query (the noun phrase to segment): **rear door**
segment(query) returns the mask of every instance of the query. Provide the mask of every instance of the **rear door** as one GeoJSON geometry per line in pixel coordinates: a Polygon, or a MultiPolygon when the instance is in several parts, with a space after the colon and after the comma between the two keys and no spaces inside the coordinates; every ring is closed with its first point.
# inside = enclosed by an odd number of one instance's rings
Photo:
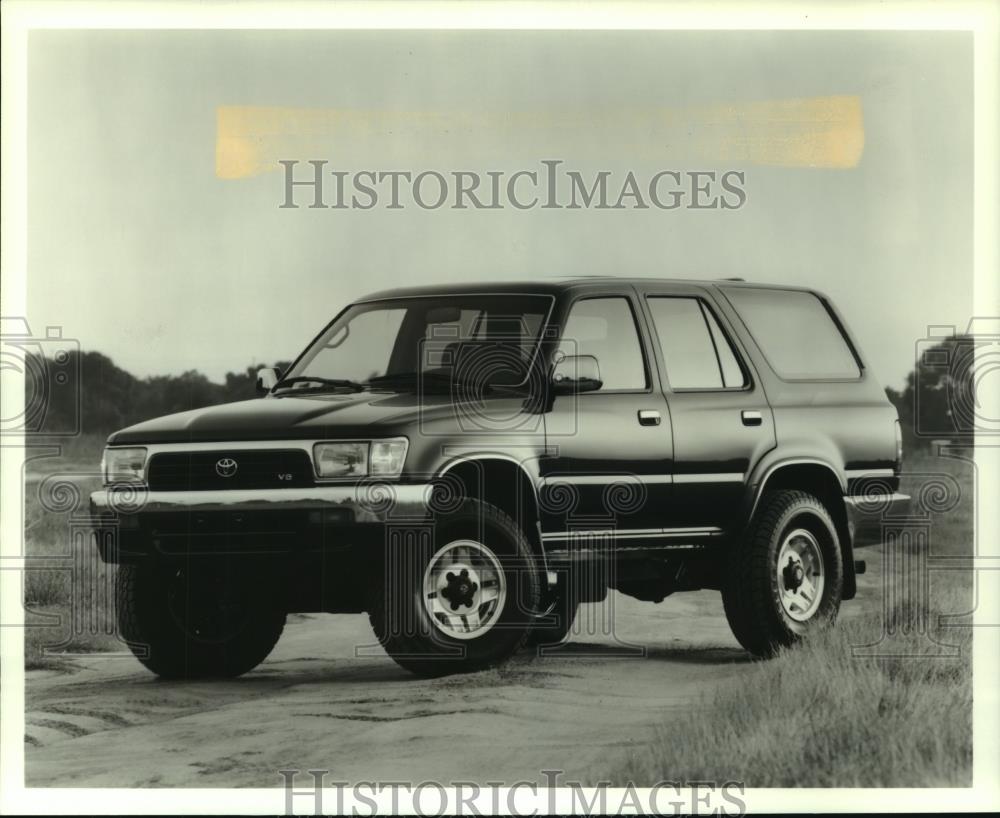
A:
{"type": "Polygon", "coordinates": [[[653,284],[642,288],[642,305],[650,328],[660,381],[669,409],[673,441],[673,498],[666,511],[664,525],[669,528],[692,529],[692,534],[714,534],[730,525],[739,513],[746,480],[753,464],[775,445],[774,420],[764,392],[748,356],[727,324],[725,313],[709,288],[677,284],[653,284]]]}

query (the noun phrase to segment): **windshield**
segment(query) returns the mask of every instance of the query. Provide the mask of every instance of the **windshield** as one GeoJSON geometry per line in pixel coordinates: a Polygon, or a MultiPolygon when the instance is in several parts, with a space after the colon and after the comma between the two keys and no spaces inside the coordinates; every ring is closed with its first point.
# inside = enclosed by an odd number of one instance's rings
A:
{"type": "Polygon", "coordinates": [[[300,388],[326,385],[367,385],[396,387],[420,377],[426,382],[440,380],[514,386],[524,381],[552,302],[551,296],[473,294],[436,297],[401,298],[353,305],[331,325],[286,374],[282,384],[300,388]]]}

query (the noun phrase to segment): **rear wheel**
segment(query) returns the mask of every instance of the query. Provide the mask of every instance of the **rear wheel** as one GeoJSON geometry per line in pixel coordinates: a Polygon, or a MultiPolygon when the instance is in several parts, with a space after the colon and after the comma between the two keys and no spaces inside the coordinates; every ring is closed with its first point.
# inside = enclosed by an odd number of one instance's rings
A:
{"type": "Polygon", "coordinates": [[[201,561],[185,565],[127,564],[119,566],[116,582],[117,611],[120,632],[139,661],[155,674],[165,678],[233,677],[251,670],[266,658],[280,637],[286,618],[285,609],[272,596],[263,577],[254,577],[232,566],[201,561]]]}
{"type": "Polygon", "coordinates": [[[765,493],[751,525],[747,540],[734,546],[723,585],[723,599],[727,619],[734,634],[743,647],[758,656],[769,656],[835,621],[842,597],[843,567],[838,536],[829,512],[819,499],[803,491],[782,490],[765,493]]]}
{"type": "Polygon", "coordinates": [[[540,590],[540,574],[535,557],[525,534],[508,515],[490,504],[467,500],[456,510],[436,519],[431,536],[414,539],[386,552],[384,576],[377,581],[369,616],[377,638],[396,663],[420,676],[434,676],[482,670],[502,662],[522,646],[538,605],[540,590]]]}

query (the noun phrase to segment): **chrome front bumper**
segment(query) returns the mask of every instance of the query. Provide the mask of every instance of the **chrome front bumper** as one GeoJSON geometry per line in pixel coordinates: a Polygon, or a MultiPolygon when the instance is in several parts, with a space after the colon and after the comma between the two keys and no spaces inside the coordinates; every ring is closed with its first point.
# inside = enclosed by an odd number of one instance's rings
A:
{"type": "Polygon", "coordinates": [[[365,483],[282,489],[211,491],[150,491],[119,486],[90,494],[90,516],[99,552],[104,562],[126,562],[137,558],[206,555],[300,555],[336,552],[367,547],[382,541],[394,531],[418,527],[432,517],[432,487],[426,484],[365,483]]]}
{"type": "Polygon", "coordinates": [[[217,491],[182,491],[152,492],[142,488],[114,487],[90,494],[90,513],[95,522],[134,515],[169,513],[195,513],[279,511],[328,511],[341,512],[355,523],[383,523],[393,519],[426,516],[433,487],[427,484],[362,483],[351,485],[328,485],[303,488],[217,491]]]}

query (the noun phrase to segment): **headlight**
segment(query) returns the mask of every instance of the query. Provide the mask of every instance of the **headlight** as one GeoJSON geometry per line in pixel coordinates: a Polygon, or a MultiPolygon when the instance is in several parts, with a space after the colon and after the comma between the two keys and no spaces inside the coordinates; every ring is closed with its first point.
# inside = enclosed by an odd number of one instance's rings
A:
{"type": "Polygon", "coordinates": [[[375,476],[394,477],[401,473],[408,446],[407,439],[392,439],[383,441],[363,442],[327,442],[315,444],[313,451],[315,470],[318,477],[327,479],[364,477],[370,474],[375,476]]]}
{"type": "Polygon", "coordinates": [[[145,479],[145,467],[147,452],[146,448],[105,448],[102,459],[102,472],[105,485],[120,483],[142,483],[145,479]]]}
{"type": "Polygon", "coordinates": [[[376,441],[371,443],[370,458],[370,471],[372,475],[383,476],[398,476],[402,471],[408,447],[408,441],[404,439],[396,439],[392,440],[376,441]]]}
{"type": "Polygon", "coordinates": [[[322,478],[355,477],[365,476],[368,472],[369,443],[360,442],[344,442],[342,443],[319,443],[314,446],[314,461],[317,476],[322,478]]]}

